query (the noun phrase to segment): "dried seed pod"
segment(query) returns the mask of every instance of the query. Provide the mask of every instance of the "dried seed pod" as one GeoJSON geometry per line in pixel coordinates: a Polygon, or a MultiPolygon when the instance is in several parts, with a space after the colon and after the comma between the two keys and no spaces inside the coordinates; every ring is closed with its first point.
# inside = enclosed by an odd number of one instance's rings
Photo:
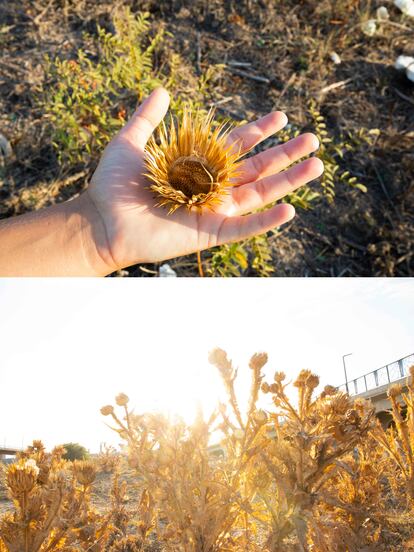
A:
{"type": "Polygon", "coordinates": [[[80,460],[73,463],[73,468],[74,474],[78,482],[82,485],[86,487],[90,486],[94,481],[96,476],[97,470],[96,465],[92,461],[86,460],[80,460]]]}
{"type": "Polygon", "coordinates": [[[213,111],[211,110],[205,118],[199,111],[194,116],[185,108],[182,119],[176,124],[172,118],[168,130],[163,122],[158,132],[158,142],[156,136],[151,137],[146,147],[145,155],[146,177],[151,180],[150,188],[155,194],[158,201],[157,206],[166,206],[171,214],[181,206],[199,209],[206,207],[211,209],[222,202],[223,197],[232,185],[232,179],[239,174],[240,147],[228,144],[229,125],[223,124],[213,127],[213,111]]]}
{"type": "Polygon", "coordinates": [[[127,405],[129,401],[129,397],[125,394],[123,393],[121,393],[117,395],[115,401],[116,399],[116,404],[119,406],[125,406],[127,405]]]}
{"type": "Polygon", "coordinates": [[[113,406],[109,405],[105,405],[107,406],[103,406],[100,410],[101,414],[105,416],[111,415],[114,411],[114,410],[113,406]]]}

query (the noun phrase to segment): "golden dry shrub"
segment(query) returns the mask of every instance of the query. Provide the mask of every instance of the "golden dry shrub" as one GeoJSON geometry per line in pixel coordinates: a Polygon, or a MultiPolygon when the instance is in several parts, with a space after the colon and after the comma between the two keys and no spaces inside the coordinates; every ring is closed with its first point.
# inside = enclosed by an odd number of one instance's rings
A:
{"type": "Polygon", "coordinates": [[[124,418],[120,419],[115,412],[112,416],[118,426],[117,431],[127,440],[130,465],[136,470],[141,482],[146,504],[147,520],[141,511],[139,526],[143,543],[148,547],[151,543],[151,537],[153,533],[165,552],[217,552],[223,550],[238,550],[235,546],[244,536],[231,535],[230,530],[235,525],[240,514],[238,502],[239,476],[231,473],[223,458],[212,461],[209,449],[209,439],[212,425],[216,419],[216,413],[206,422],[200,415],[193,425],[189,426],[181,420],[177,420],[173,423],[161,415],[137,415],[127,412],[124,418]]]}
{"type": "Polygon", "coordinates": [[[391,387],[388,392],[388,397],[391,403],[392,424],[386,429],[378,423],[373,432],[374,436],[386,451],[397,467],[404,483],[407,500],[410,507],[414,509],[414,365],[409,370],[409,375],[406,382],[406,393],[403,386],[399,384],[391,387]]]}
{"type": "Polygon", "coordinates": [[[13,510],[0,517],[0,550],[10,552],[47,552],[57,550],[68,552],[76,550],[88,550],[95,552],[102,550],[97,543],[101,542],[108,525],[108,519],[94,511],[90,506],[90,487],[93,476],[93,467],[84,463],[76,465],[74,477],[69,463],[61,459],[65,449],[57,447],[49,454],[41,442],[36,441],[21,454],[17,461],[6,468],[6,482],[9,495],[13,502],[13,510]],[[82,483],[78,486],[78,478],[82,483]]]}
{"type": "Polygon", "coordinates": [[[104,445],[97,458],[97,467],[99,472],[106,473],[112,473],[116,471],[119,466],[121,461],[121,457],[114,447],[106,445],[104,445]]]}
{"type": "Polygon", "coordinates": [[[308,535],[311,529],[318,530],[314,525],[314,506],[322,497],[322,492],[340,468],[339,461],[361,442],[373,424],[373,408],[363,401],[352,401],[349,396],[339,392],[315,396],[315,390],[319,383],[319,378],[307,370],[302,370],[293,385],[297,388],[297,408],[293,404],[286,391],[285,375],[279,372],[275,373],[274,382],[263,386],[264,391],[270,394],[277,411],[270,415],[267,438],[259,454],[267,470],[271,483],[259,493],[259,498],[266,504],[269,528],[267,546],[272,551],[286,550],[285,540],[295,533],[301,550],[308,550],[308,535]]]}
{"type": "Polygon", "coordinates": [[[239,171],[240,150],[237,145],[228,143],[230,127],[224,123],[214,126],[212,109],[205,117],[199,110],[194,115],[189,108],[184,108],[182,118],[176,123],[171,117],[169,129],[163,122],[158,131],[148,142],[145,152],[146,177],[151,180],[150,188],[154,193],[159,206],[166,206],[170,214],[183,205],[189,209],[195,208],[200,212],[203,207],[213,208],[221,202],[239,171]]]}

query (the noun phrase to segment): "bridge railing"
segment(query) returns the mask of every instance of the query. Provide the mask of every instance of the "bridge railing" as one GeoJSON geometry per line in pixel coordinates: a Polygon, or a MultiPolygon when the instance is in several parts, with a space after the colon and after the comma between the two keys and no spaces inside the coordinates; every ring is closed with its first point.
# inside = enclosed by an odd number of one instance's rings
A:
{"type": "Polygon", "coordinates": [[[347,392],[351,395],[356,395],[388,384],[408,376],[408,371],[410,366],[414,365],[414,353],[413,353],[394,362],[384,366],[350,381],[339,386],[338,389],[342,391],[347,392]]]}

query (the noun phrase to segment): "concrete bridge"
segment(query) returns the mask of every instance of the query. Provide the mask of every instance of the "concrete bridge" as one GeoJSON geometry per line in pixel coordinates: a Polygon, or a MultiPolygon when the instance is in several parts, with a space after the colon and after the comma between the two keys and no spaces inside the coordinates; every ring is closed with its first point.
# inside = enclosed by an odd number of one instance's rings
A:
{"type": "Polygon", "coordinates": [[[23,450],[22,448],[14,447],[4,447],[0,446],[0,461],[4,461],[6,457],[11,456],[16,456],[17,453],[23,450]]]}
{"type": "Polygon", "coordinates": [[[397,384],[401,384],[406,392],[406,384],[410,366],[414,366],[414,353],[403,358],[393,362],[361,376],[342,385],[338,389],[346,391],[353,396],[363,398],[370,399],[374,406],[378,417],[383,425],[388,426],[392,418],[389,412],[391,405],[387,395],[388,390],[391,385],[397,384]]]}

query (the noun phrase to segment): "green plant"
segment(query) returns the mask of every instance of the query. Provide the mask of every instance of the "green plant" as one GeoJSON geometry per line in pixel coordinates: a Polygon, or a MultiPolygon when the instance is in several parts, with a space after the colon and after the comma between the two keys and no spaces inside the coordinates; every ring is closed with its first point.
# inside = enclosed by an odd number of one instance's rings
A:
{"type": "Polygon", "coordinates": [[[85,447],[77,443],[67,443],[63,445],[65,452],[63,455],[63,459],[72,461],[88,459],[89,453],[85,447]]]}

